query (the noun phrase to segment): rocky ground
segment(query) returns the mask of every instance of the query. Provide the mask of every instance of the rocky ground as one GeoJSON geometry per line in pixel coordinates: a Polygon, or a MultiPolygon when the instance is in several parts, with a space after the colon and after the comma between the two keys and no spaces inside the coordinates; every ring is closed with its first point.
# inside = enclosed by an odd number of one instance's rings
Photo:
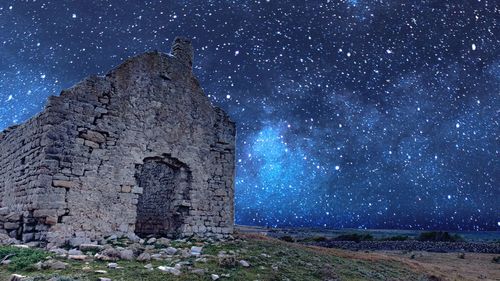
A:
{"type": "Polygon", "coordinates": [[[20,244],[16,244],[0,247],[0,280],[23,281],[48,280],[52,281],[89,280],[109,281],[114,280],[272,280],[429,280],[425,273],[413,270],[400,261],[386,260],[374,262],[356,258],[345,258],[320,250],[257,235],[239,235],[235,239],[223,241],[170,240],[165,238],[132,241],[125,238],[111,237],[99,245],[84,244],[77,248],[55,248],[47,251],[20,244]]]}
{"type": "Polygon", "coordinates": [[[21,281],[39,281],[43,280],[58,281],[87,280],[112,281],[121,280],[130,281],[146,280],[150,281],[163,280],[320,280],[500,280],[500,264],[493,262],[494,255],[466,253],[463,257],[456,253],[450,254],[394,251],[388,252],[346,251],[291,243],[261,235],[240,233],[233,239],[223,240],[170,240],[166,238],[132,239],[121,237],[109,237],[98,244],[83,244],[76,248],[70,247],[55,248],[48,250],[38,249],[32,244],[24,245],[12,239],[0,239],[2,243],[11,245],[0,246],[0,280],[21,281]]]}

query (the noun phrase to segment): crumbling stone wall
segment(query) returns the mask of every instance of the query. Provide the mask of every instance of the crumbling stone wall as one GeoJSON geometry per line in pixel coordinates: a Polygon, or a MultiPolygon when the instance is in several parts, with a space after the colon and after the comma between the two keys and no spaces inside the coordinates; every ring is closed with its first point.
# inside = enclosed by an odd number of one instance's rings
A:
{"type": "Polygon", "coordinates": [[[37,224],[36,220],[34,216],[41,213],[36,209],[37,205],[37,199],[42,190],[39,178],[43,177],[44,169],[42,164],[45,157],[43,151],[47,144],[47,138],[45,132],[45,121],[48,115],[43,113],[36,117],[19,126],[14,126],[0,133],[0,194],[2,201],[0,205],[0,231],[8,233],[11,237],[25,240],[40,239],[39,235],[35,236],[35,232],[44,232],[48,227],[44,224],[37,224]]]}
{"type": "MultiPolygon", "coordinates": [[[[67,242],[78,244],[94,241],[113,234],[132,234],[137,230],[137,206],[151,195],[142,196],[145,188],[162,189],[137,176],[138,171],[153,162],[170,167],[177,174],[171,179],[178,185],[162,194],[168,201],[169,212],[161,211],[166,217],[158,218],[164,225],[171,224],[171,216],[177,216],[174,228],[157,234],[184,236],[223,236],[233,232],[235,125],[222,110],[212,106],[192,72],[193,50],[188,39],[177,38],[172,49],[173,55],[156,52],[149,52],[127,60],[104,76],[93,76],[62,92],[60,96],[50,97],[46,108],[42,113],[20,126],[8,129],[0,134],[0,229],[26,241],[42,241],[57,245],[67,242]]],[[[158,211],[164,207],[154,206],[158,211]]]]}

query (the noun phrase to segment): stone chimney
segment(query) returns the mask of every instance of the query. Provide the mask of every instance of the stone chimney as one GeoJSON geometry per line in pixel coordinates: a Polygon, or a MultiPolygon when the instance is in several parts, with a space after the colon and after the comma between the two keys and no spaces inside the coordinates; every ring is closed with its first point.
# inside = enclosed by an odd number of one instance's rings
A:
{"type": "Polygon", "coordinates": [[[171,51],[172,55],[173,55],[189,67],[192,68],[194,52],[193,53],[193,48],[191,42],[191,40],[185,37],[176,37],[172,46],[172,50],[171,51]]]}

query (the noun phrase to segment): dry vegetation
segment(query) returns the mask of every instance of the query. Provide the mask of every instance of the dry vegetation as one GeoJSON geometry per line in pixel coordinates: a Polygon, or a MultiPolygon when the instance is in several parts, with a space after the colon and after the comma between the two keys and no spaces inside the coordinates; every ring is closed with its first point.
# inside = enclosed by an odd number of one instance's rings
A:
{"type": "MultiPolygon", "coordinates": [[[[84,262],[51,257],[68,263],[67,269],[59,270],[37,270],[31,265],[50,256],[38,250],[14,250],[10,247],[1,247],[0,253],[7,254],[11,251],[16,251],[17,258],[14,264],[0,267],[0,280],[7,280],[12,272],[28,276],[34,281],[49,280],[59,281],[90,280],[94,281],[101,277],[107,277],[114,281],[121,280],[130,281],[153,280],[211,280],[211,274],[221,275],[220,281],[231,280],[342,280],[414,280],[418,281],[429,280],[500,280],[500,264],[491,262],[495,255],[466,253],[462,258],[457,253],[395,252],[357,252],[310,246],[295,243],[291,243],[257,234],[240,234],[239,239],[222,243],[205,244],[202,251],[207,262],[198,262],[192,257],[184,258],[178,257],[173,260],[151,261],[154,271],[143,268],[146,262],[130,261],[117,261],[121,269],[108,269],[106,262],[89,259],[84,262]],[[243,267],[237,264],[231,267],[221,266],[216,257],[221,251],[234,252],[238,259],[247,260],[251,266],[243,267]],[[178,276],[158,271],[157,266],[171,266],[181,260],[187,264],[182,267],[182,275],[178,276]],[[203,269],[204,275],[192,273],[197,269],[203,269]],[[105,274],[97,273],[96,270],[106,270],[105,274]]],[[[177,243],[174,246],[180,249],[190,247],[191,242],[177,243]]]]}

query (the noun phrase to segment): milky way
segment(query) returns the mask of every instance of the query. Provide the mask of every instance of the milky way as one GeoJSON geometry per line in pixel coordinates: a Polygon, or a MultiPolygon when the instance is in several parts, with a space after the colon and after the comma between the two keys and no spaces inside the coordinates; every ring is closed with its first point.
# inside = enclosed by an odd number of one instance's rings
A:
{"type": "Polygon", "coordinates": [[[500,230],[500,142],[499,138],[500,102],[500,9],[497,1],[396,1],[392,0],[236,1],[50,1],[46,0],[20,1],[2,0],[0,4],[0,129],[26,120],[41,110],[49,95],[55,95],[91,74],[102,74],[128,57],[153,49],[168,52],[175,35],[192,37],[195,48],[195,72],[213,103],[227,111],[238,126],[236,194],[236,222],[244,225],[287,226],[484,230],[500,230]]]}

